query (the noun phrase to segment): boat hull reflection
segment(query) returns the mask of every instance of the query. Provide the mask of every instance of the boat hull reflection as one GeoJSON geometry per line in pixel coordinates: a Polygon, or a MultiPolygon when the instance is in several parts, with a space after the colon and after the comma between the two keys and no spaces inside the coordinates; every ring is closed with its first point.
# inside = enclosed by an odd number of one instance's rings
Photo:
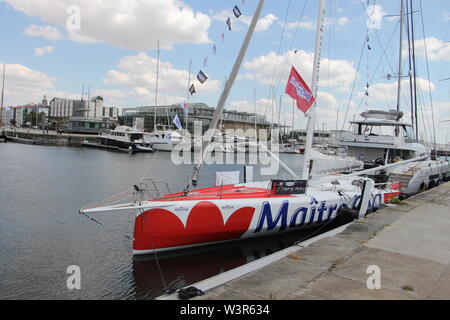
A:
{"type": "Polygon", "coordinates": [[[152,299],[164,293],[166,287],[179,288],[187,286],[217,275],[264,257],[286,248],[300,241],[306,240],[312,237],[337,227],[345,221],[334,221],[328,224],[304,230],[259,238],[225,243],[216,245],[169,252],[164,252],[142,256],[135,256],[133,260],[133,273],[137,299],[152,299]],[[159,269],[160,268],[164,279],[162,279],[159,269]]]}

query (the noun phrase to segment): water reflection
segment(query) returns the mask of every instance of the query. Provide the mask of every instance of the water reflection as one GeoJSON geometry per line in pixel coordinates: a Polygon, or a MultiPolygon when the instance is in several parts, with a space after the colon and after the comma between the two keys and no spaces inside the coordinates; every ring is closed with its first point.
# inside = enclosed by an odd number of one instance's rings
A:
{"type": "Polygon", "coordinates": [[[171,284],[178,288],[198,282],[205,279],[222,273],[274,253],[288,247],[301,240],[305,240],[312,234],[322,230],[316,227],[307,230],[292,232],[285,234],[241,241],[235,241],[221,244],[190,249],[157,254],[155,259],[155,255],[138,256],[133,259],[133,275],[135,283],[136,299],[145,299],[154,298],[160,295],[164,292],[164,282],[170,287],[171,284]],[[158,262],[162,273],[163,279],[158,268],[158,262]]]}
{"type": "MultiPolygon", "coordinates": [[[[0,145],[0,163],[2,167],[2,176],[0,180],[0,287],[0,299],[149,299],[159,296],[165,291],[154,257],[133,258],[130,246],[135,212],[117,212],[92,215],[103,227],[78,214],[80,208],[129,189],[144,176],[168,183],[172,191],[178,191],[185,187],[192,170],[192,165],[175,166],[170,160],[170,153],[161,153],[132,155],[92,149],[24,145],[9,143],[0,145]],[[67,268],[71,265],[79,265],[82,271],[82,291],[69,291],[66,286],[67,268]]],[[[185,284],[191,284],[275,252],[304,237],[303,232],[289,234],[278,237],[263,238],[208,247],[159,256],[159,262],[167,285],[181,277],[185,284]]],[[[216,171],[242,170],[242,165],[211,165],[203,168],[199,188],[214,185],[216,171]]],[[[282,155],[282,159],[295,169],[301,161],[298,155],[282,155]]],[[[269,179],[272,177],[260,177],[255,167],[255,179],[269,179]]],[[[276,178],[283,178],[286,172],[280,171],[276,178]]]]}

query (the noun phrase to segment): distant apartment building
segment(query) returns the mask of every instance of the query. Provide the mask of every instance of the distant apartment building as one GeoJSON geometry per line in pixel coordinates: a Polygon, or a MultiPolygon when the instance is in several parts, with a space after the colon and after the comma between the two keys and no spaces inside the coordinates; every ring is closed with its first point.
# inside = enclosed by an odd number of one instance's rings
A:
{"type": "Polygon", "coordinates": [[[101,96],[97,96],[88,101],[59,98],[54,98],[50,103],[50,118],[54,123],[59,122],[58,126],[62,125],[63,130],[67,132],[80,133],[90,133],[95,134],[109,129],[113,123],[118,121],[118,107],[112,107],[104,106],[104,100],[101,96]]]}
{"type": "Polygon", "coordinates": [[[119,108],[117,107],[104,107],[103,110],[104,110],[103,113],[104,116],[109,116],[110,119],[114,120],[118,120],[119,114],[119,108]]]}
{"type": "Polygon", "coordinates": [[[83,108],[82,106],[83,104],[81,100],[75,100],[63,98],[59,98],[55,97],[50,102],[50,107],[49,118],[53,120],[62,120],[68,121],[70,117],[79,116],[81,111],[83,108]]]}
{"type": "Polygon", "coordinates": [[[2,117],[2,123],[5,125],[10,124],[12,119],[13,119],[13,110],[10,108],[3,108],[3,109],[1,113],[2,117]]]}
{"type": "Polygon", "coordinates": [[[102,97],[98,96],[88,101],[60,98],[55,97],[50,102],[50,110],[49,117],[53,120],[58,120],[69,121],[70,118],[75,117],[90,119],[96,119],[109,118],[116,121],[118,117],[118,107],[112,107],[104,106],[104,101],[102,97]]]}
{"type": "Polygon", "coordinates": [[[34,105],[25,105],[21,106],[13,106],[8,108],[5,113],[9,116],[8,117],[5,122],[6,123],[12,123],[16,125],[14,126],[21,127],[26,125],[26,120],[29,114],[33,111],[34,105]]]}

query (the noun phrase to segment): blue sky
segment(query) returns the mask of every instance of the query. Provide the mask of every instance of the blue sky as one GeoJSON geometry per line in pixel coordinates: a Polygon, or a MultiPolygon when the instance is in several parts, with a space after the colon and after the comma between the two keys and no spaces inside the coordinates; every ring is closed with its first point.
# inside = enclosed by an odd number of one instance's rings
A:
{"type": "MultiPolygon", "coordinates": [[[[192,80],[198,92],[189,101],[216,105],[225,79],[231,69],[257,4],[256,0],[213,1],[195,0],[2,0],[0,4],[0,36],[2,43],[0,53],[0,63],[7,65],[5,105],[17,105],[41,100],[43,95],[76,98],[81,97],[82,85],[91,85],[92,93],[102,95],[108,105],[131,107],[155,104],[157,41],[161,42],[158,103],[182,103],[187,97],[189,61],[192,60],[192,80]],[[80,14],[80,28],[68,29],[67,21],[74,22],[72,5],[76,5],[80,14]],[[203,86],[194,78],[200,69],[210,77],[203,86]],[[238,5],[243,15],[237,20],[232,14],[233,5],[238,5]],[[232,18],[232,32],[228,30],[225,22],[228,16],[232,18]],[[215,55],[212,50],[214,43],[218,49],[215,55]],[[207,56],[209,65],[202,66],[207,56]],[[226,37],[221,41],[221,32],[226,37]]],[[[396,105],[396,81],[386,79],[386,74],[397,74],[399,42],[399,18],[385,16],[399,14],[400,1],[384,0],[328,0],[318,98],[319,117],[316,123],[319,128],[326,124],[327,129],[341,128],[344,123],[368,108],[393,109],[396,105]],[[370,18],[369,43],[371,50],[362,50],[368,28],[370,18]],[[365,96],[365,85],[369,83],[369,96],[365,96]]],[[[283,93],[290,66],[294,65],[309,84],[311,80],[312,58],[318,0],[266,0],[266,4],[240,73],[227,103],[227,108],[250,112],[254,111],[254,91],[256,95],[257,112],[271,117],[273,104],[282,98],[280,121],[292,124],[292,101],[283,93]]],[[[438,81],[450,77],[450,4],[448,0],[422,1],[425,37],[423,33],[420,11],[415,14],[417,62],[420,89],[421,123],[421,136],[430,139],[433,115],[440,142],[447,139],[450,123],[438,122],[450,118],[450,81],[438,81]],[[426,42],[430,76],[428,81],[424,47],[426,42]]],[[[404,78],[401,105],[405,115],[405,120],[409,120],[409,82],[404,78]]],[[[305,128],[304,116],[295,111],[294,122],[295,128],[305,128]]],[[[408,74],[408,61],[405,54],[402,74],[408,74]]],[[[413,0],[414,10],[420,10],[420,0],[413,0]]],[[[274,112],[275,121],[279,116],[274,112]]]]}

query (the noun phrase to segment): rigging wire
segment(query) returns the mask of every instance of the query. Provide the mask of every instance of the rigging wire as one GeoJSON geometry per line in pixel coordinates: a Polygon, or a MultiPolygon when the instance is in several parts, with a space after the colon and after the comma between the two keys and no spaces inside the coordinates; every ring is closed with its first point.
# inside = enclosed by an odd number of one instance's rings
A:
{"type": "MultiPolygon", "coordinates": [[[[423,37],[425,53],[426,64],[427,72],[429,95],[431,106],[433,129],[435,126],[434,111],[432,95],[431,89],[431,85],[429,68],[429,64],[428,57],[426,40],[424,23],[423,16],[422,0],[419,1],[420,6],[421,20],[423,37]]],[[[436,134],[434,129],[433,131],[433,137],[434,149],[436,149],[436,134]]]]}
{"type": "Polygon", "coordinates": [[[364,52],[365,52],[366,45],[366,41],[368,34],[368,28],[367,30],[363,41],[363,45],[361,51],[355,76],[353,83],[352,88],[346,110],[344,117],[342,127],[342,131],[341,129],[339,140],[341,140],[345,124],[353,97],[354,91],[358,77],[359,72],[364,52]]]}
{"type": "MultiPolygon", "coordinates": [[[[293,53],[292,49],[293,49],[295,41],[297,40],[298,34],[298,33],[300,29],[301,22],[302,22],[305,15],[305,11],[308,4],[309,0],[306,0],[300,14],[296,28],[291,42],[286,55],[286,59],[292,66],[293,64],[292,60],[291,62],[291,57],[293,53]]],[[[275,97],[278,92],[284,78],[286,78],[286,75],[280,72],[278,81],[274,81],[277,83],[277,88],[274,93],[275,97]]],[[[294,116],[298,119],[299,115],[298,111],[294,116]]],[[[295,130],[293,126],[292,131],[295,130]]]]}
{"type": "MultiPolygon", "coordinates": [[[[400,22],[398,22],[392,33],[390,38],[386,46],[383,45],[375,29],[374,33],[379,44],[382,49],[383,53],[373,74],[373,76],[369,83],[370,86],[373,82],[377,72],[381,64],[384,60],[387,61],[389,67],[394,75],[395,72],[388,56],[387,57],[386,48],[388,48],[393,39],[394,36],[397,32],[398,27],[399,29],[400,22]]],[[[363,48],[361,52],[360,59],[358,63],[357,73],[356,73],[348,104],[344,118],[340,135],[342,136],[350,107],[353,97],[357,79],[360,68],[363,55],[366,48],[366,44],[365,42],[367,38],[369,31],[368,27],[364,41],[363,48]]],[[[365,97],[364,96],[361,98],[355,113],[359,111],[365,97]]],[[[365,10],[366,17],[371,20],[371,17],[367,14],[367,10],[362,0],[360,0],[361,4],[365,10]]],[[[407,102],[407,98],[402,91],[402,98],[407,102]]],[[[374,6],[376,2],[375,0],[374,6]]]]}
{"type": "MultiPolygon", "coordinates": [[[[303,19],[305,12],[306,7],[309,1],[305,1],[305,5],[304,5],[299,18],[294,36],[291,42],[286,55],[286,60],[291,63],[289,64],[293,65],[293,64],[290,58],[293,54],[292,50],[297,37],[298,31],[300,28],[300,24],[303,19]]],[[[275,94],[277,94],[284,79],[287,78],[286,74],[283,74],[281,71],[279,75],[278,81],[274,82],[277,83],[275,94]]],[[[289,68],[288,70],[287,68],[286,73],[290,72],[289,68]]],[[[295,55],[295,50],[294,53],[295,55]]]]}
{"type": "MultiPolygon", "coordinates": [[[[271,85],[272,89],[273,88],[276,74],[278,68],[279,58],[283,41],[287,23],[287,20],[289,15],[291,3],[291,0],[289,0],[287,8],[284,22],[281,37],[279,44],[277,53],[275,61],[275,64],[272,76],[271,85]]],[[[267,115],[267,111],[269,104],[270,97],[270,93],[269,91],[268,100],[266,104],[265,115],[266,116],[267,115]]],[[[274,91],[273,96],[275,96],[275,92],[274,91]]],[[[273,104],[272,102],[272,106],[273,108],[273,104]]],[[[272,121],[273,123],[273,118],[272,121]]]]}

